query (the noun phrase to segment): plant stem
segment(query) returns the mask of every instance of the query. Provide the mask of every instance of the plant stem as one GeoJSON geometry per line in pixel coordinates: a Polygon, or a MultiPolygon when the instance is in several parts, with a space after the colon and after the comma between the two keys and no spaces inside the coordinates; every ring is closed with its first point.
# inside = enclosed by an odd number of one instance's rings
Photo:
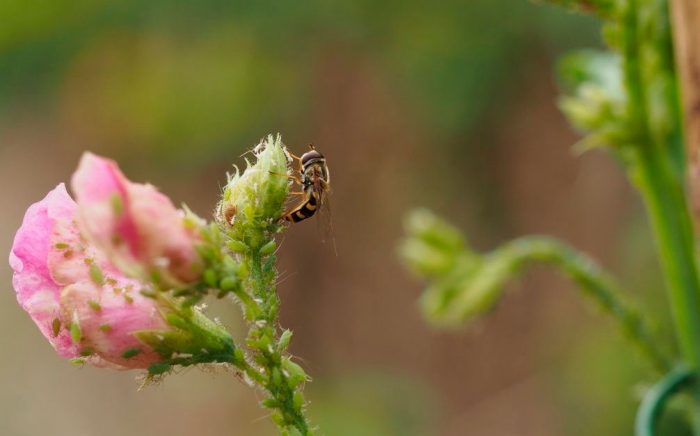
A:
{"type": "Polygon", "coordinates": [[[669,292],[676,329],[682,352],[689,365],[696,369],[700,364],[700,286],[695,259],[692,226],[684,193],[684,188],[674,175],[666,148],[668,144],[656,144],[651,134],[647,99],[641,63],[641,50],[639,38],[637,0],[628,0],[623,26],[624,75],[629,99],[627,108],[632,130],[636,133],[637,144],[630,147],[635,150],[632,177],[643,197],[658,247],[660,260],[669,292]]]}
{"type": "Polygon", "coordinates": [[[637,184],[644,198],[651,222],[659,252],[660,260],[669,292],[670,301],[677,335],[684,358],[691,367],[696,368],[700,366],[700,284],[697,273],[691,224],[682,189],[672,174],[665,156],[654,147],[641,150],[637,168],[637,184]]]}
{"type": "MultiPolygon", "coordinates": [[[[682,187],[672,173],[665,155],[654,146],[640,150],[636,178],[637,184],[645,201],[658,248],[660,260],[666,283],[677,336],[684,361],[695,372],[700,366],[700,284],[698,280],[693,241],[692,227],[682,187]]],[[[693,409],[691,413],[695,435],[700,435],[700,391],[697,386],[693,390],[693,409]]]]}
{"type": "Polygon", "coordinates": [[[592,298],[599,304],[602,309],[616,320],[625,335],[651,363],[655,369],[661,373],[667,372],[670,367],[670,358],[657,346],[657,342],[653,336],[651,330],[637,311],[620,297],[624,294],[615,281],[602,270],[593,260],[573,249],[566,244],[554,238],[541,237],[524,237],[508,243],[494,252],[492,256],[513,256],[515,267],[522,267],[526,262],[535,261],[547,262],[557,267],[592,298]]]}
{"type": "Polygon", "coordinates": [[[292,380],[288,371],[284,364],[284,360],[279,345],[279,336],[277,330],[279,300],[275,288],[276,272],[274,268],[274,256],[262,256],[258,249],[243,257],[250,270],[247,286],[252,292],[253,298],[259,301],[261,310],[252,326],[248,336],[248,344],[250,348],[256,351],[256,360],[265,371],[262,385],[269,394],[271,402],[267,406],[278,411],[280,415],[276,421],[282,431],[287,432],[290,427],[295,429],[303,436],[312,435],[308,423],[303,411],[303,397],[292,380]]]}
{"type": "MultiPolygon", "coordinates": [[[[682,181],[675,177],[670,159],[672,144],[658,143],[654,141],[651,129],[645,83],[641,62],[642,50],[640,39],[639,18],[637,0],[628,0],[624,16],[623,31],[624,74],[628,97],[627,109],[631,124],[630,129],[636,133],[633,147],[635,151],[631,174],[643,197],[651,223],[668,291],[676,332],[683,358],[690,369],[696,372],[700,366],[700,282],[696,264],[692,223],[682,181]]],[[[696,386],[693,390],[693,406],[691,411],[694,434],[700,435],[700,389],[696,386]]]]}

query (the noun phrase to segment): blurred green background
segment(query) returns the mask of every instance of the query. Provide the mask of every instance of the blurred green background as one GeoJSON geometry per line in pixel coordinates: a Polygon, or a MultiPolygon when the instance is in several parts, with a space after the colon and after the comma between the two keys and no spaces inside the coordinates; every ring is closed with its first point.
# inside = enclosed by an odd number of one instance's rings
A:
{"type": "MultiPolygon", "coordinates": [[[[421,319],[415,302],[423,286],[406,276],[394,254],[404,212],[414,206],[429,206],[465,229],[476,247],[489,249],[508,238],[532,232],[557,235],[581,247],[623,277],[637,295],[660,310],[658,273],[641,207],[613,161],[598,151],[577,158],[569,147],[578,140],[556,108],[555,59],[567,49],[600,45],[595,20],[522,0],[256,1],[2,0],[0,10],[0,251],[7,254],[26,207],[60,182],[68,180],[83,149],[116,158],[132,180],[151,182],[204,217],[212,212],[227,172],[265,134],[279,132],[292,151],[300,154],[311,141],[327,156],[333,177],[332,210],[337,257],[312,221],[293,226],[286,234],[280,251],[282,323],[296,332],[291,349],[315,380],[307,386],[313,420],[325,435],[629,435],[638,391],[646,371],[605,319],[589,310],[566,282],[540,269],[520,282],[493,315],[461,332],[432,331],[421,319]]],[[[8,265],[1,265],[0,276],[6,290],[0,296],[0,435],[274,435],[256,394],[231,375],[188,370],[139,392],[136,374],[75,367],[59,359],[15,301],[8,265]]],[[[241,337],[243,333],[236,306],[215,302],[209,310],[241,337]]]]}

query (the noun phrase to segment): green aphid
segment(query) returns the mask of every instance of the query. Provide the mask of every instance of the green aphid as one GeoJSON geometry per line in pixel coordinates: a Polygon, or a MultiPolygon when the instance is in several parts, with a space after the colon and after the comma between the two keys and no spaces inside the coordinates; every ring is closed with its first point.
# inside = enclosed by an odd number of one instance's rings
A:
{"type": "Polygon", "coordinates": [[[203,277],[204,281],[209,287],[214,288],[215,288],[217,284],[218,276],[215,270],[211,269],[208,269],[204,271],[203,277]]]}
{"type": "Polygon", "coordinates": [[[157,293],[155,291],[147,289],[142,289],[140,292],[141,295],[147,298],[154,299],[158,298],[157,297],[157,293]]]}
{"type": "Polygon", "coordinates": [[[70,335],[73,342],[77,344],[78,342],[79,344],[82,339],[82,332],[80,326],[77,322],[74,322],[70,324],[70,335]]]}
{"type": "Polygon", "coordinates": [[[94,350],[93,349],[88,347],[89,348],[85,348],[80,351],[80,356],[85,357],[92,356],[90,355],[94,354],[94,350]]]}
{"type": "Polygon", "coordinates": [[[164,363],[155,363],[157,364],[152,364],[148,369],[148,373],[153,376],[162,374],[167,372],[171,370],[172,366],[170,364],[164,363]]]}
{"type": "Polygon", "coordinates": [[[91,309],[97,312],[100,312],[102,309],[101,305],[96,301],[94,300],[88,300],[88,304],[91,309]]]}
{"type": "Polygon", "coordinates": [[[55,318],[52,322],[52,329],[53,337],[57,337],[60,331],[61,327],[61,323],[59,319],[57,318],[55,318]]]}
{"type": "Polygon", "coordinates": [[[139,348],[129,348],[123,352],[121,356],[126,359],[129,359],[134,357],[141,353],[143,351],[139,348]]]}
{"type": "Polygon", "coordinates": [[[304,399],[303,395],[300,391],[296,391],[293,395],[293,404],[296,410],[301,410],[304,405],[304,399]]]}
{"type": "Polygon", "coordinates": [[[291,330],[287,329],[281,335],[278,342],[278,349],[280,352],[284,352],[287,348],[288,347],[290,342],[293,335],[293,333],[291,330]]]}
{"type": "Polygon", "coordinates": [[[134,300],[131,296],[125,293],[123,296],[125,300],[128,304],[133,304],[134,300]]]}
{"type": "Polygon", "coordinates": [[[61,242],[55,244],[55,248],[59,250],[64,250],[69,248],[70,247],[69,244],[61,242]]]}
{"type": "Polygon", "coordinates": [[[124,211],[123,203],[122,199],[118,194],[114,194],[111,198],[110,204],[115,215],[118,216],[122,215],[124,211]]]}
{"type": "Polygon", "coordinates": [[[240,283],[240,281],[235,277],[226,277],[221,280],[221,281],[219,286],[221,290],[226,291],[231,291],[235,289],[240,283]]]}
{"type": "Polygon", "coordinates": [[[266,399],[265,399],[261,402],[262,406],[266,408],[273,409],[279,407],[279,403],[273,398],[268,398],[266,399]]]}
{"type": "Polygon", "coordinates": [[[98,327],[101,331],[105,332],[109,332],[112,331],[113,327],[109,324],[102,324],[98,327]]]}
{"type": "Polygon", "coordinates": [[[240,253],[244,253],[248,250],[248,246],[244,243],[240,241],[231,239],[227,245],[230,250],[234,252],[240,253]]]}
{"type": "Polygon", "coordinates": [[[93,262],[93,263],[90,264],[89,274],[92,281],[99,286],[103,286],[105,281],[104,275],[101,269],[97,264],[93,262]]]}
{"type": "Polygon", "coordinates": [[[276,250],[277,246],[277,245],[274,239],[268,242],[260,248],[260,255],[265,256],[271,254],[276,250]]]}

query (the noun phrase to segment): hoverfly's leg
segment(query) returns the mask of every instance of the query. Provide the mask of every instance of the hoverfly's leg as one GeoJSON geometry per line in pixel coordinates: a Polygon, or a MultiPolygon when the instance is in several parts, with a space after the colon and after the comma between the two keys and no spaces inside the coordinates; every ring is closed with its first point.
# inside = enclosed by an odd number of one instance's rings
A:
{"type": "Polygon", "coordinates": [[[288,156],[289,157],[297,162],[300,168],[302,167],[302,158],[294,154],[288,150],[285,150],[285,151],[288,156]]]}
{"type": "Polygon", "coordinates": [[[306,192],[302,191],[298,191],[300,192],[289,192],[288,196],[289,195],[294,195],[301,196],[306,195],[306,192]]]}
{"type": "Polygon", "coordinates": [[[292,158],[298,161],[301,161],[301,157],[298,156],[291,152],[287,150],[287,154],[292,158]]]}
{"type": "Polygon", "coordinates": [[[286,177],[291,180],[292,180],[298,184],[303,186],[303,183],[300,177],[293,175],[282,173],[278,173],[270,171],[269,172],[270,174],[282,177],[286,177]]]}

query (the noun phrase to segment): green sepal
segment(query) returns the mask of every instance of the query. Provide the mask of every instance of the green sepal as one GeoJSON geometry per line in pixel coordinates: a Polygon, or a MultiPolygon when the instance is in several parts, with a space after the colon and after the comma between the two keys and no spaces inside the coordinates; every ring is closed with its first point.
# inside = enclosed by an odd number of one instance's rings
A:
{"type": "Polygon", "coordinates": [[[166,363],[185,365],[208,362],[230,362],[234,354],[235,346],[232,338],[226,330],[209,319],[194,308],[177,312],[164,313],[165,320],[174,328],[170,330],[144,330],[134,333],[138,339],[148,345],[161,355],[166,363]]]}

